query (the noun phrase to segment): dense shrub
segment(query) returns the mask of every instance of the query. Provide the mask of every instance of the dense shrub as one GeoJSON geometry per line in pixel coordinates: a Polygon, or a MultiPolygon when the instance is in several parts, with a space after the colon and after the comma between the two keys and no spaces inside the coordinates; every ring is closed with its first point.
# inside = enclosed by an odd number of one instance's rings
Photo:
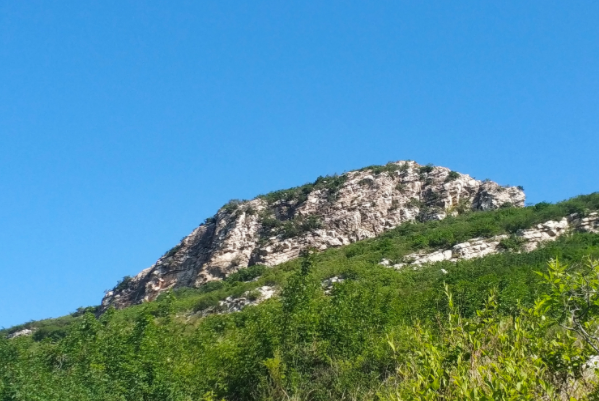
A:
{"type": "Polygon", "coordinates": [[[459,178],[460,176],[461,175],[457,172],[455,171],[450,171],[447,176],[445,180],[445,182],[450,182],[455,180],[459,178]]]}
{"type": "Polygon", "coordinates": [[[225,281],[230,283],[235,282],[244,282],[253,280],[262,275],[267,268],[266,266],[260,265],[256,265],[241,269],[237,272],[233,273],[226,278],[225,281]]]}
{"type": "Polygon", "coordinates": [[[327,198],[333,201],[337,193],[347,179],[347,175],[343,174],[344,175],[320,176],[318,177],[315,182],[288,189],[275,191],[264,195],[259,195],[259,197],[265,200],[270,205],[280,202],[294,203],[296,206],[306,201],[310,193],[315,190],[323,190],[327,191],[327,198]]]}
{"type": "Polygon", "coordinates": [[[419,170],[420,175],[428,174],[429,173],[433,171],[434,167],[432,164],[428,164],[420,167],[419,170]]]}
{"type": "Polygon", "coordinates": [[[121,280],[119,280],[114,288],[114,291],[121,291],[127,289],[131,283],[132,277],[127,275],[128,276],[124,276],[121,280]]]}
{"type": "Polygon", "coordinates": [[[509,237],[501,239],[499,243],[499,248],[508,251],[517,252],[521,251],[524,243],[525,242],[523,238],[516,236],[512,234],[509,237]]]}
{"type": "Polygon", "coordinates": [[[169,250],[161,257],[166,258],[168,258],[175,255],[181,248],[183,244],[179,243],[169,250]]]}
{"type": "Polygon", "coordinates": [[[233,199],[228,202],[228,203],[224,205],[221,209],[228,213],[232,213],[235,212],[244,201],[239,199],[233,199]]]}

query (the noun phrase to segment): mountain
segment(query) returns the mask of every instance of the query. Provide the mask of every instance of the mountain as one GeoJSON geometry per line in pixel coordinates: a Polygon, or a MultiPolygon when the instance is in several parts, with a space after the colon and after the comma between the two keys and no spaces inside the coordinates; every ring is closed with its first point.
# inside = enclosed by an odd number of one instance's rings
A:
{"type": "Polygon", "coordinates": [[[298,257],[302,250],[310,248],[319,250],[346,245],[378,235],[407,221],[424,221],[437,220],[466,211],[483,211],[512,206],[524,207],[525,194],[521,188],[501,186],[489,180],[481,181],[443,167],[424,165],[411,161],[398,161],[382,166],[372,166],[335,176],[319,177],[314,183],[294,188],[272,192],[249,201],[231,201],[169,251],[153,265],[132,278],[127,278],[106,294],[102,302],[102,311],[111,306],[120,308],[155,299],[160,293],[174,288],[199,287],[210,281],[221,280],[243,268],[255,265],[274,266],[298,257]]]}
{"type": "Polygon", "coordinates": [[[161,400],[184,401],[367,400],[396,401],[401,400],[596,399],[599,392],[599,309],[599,192],[552,204],[544,202],[523,207],[524,196],[520,188],[503,188],[491,182],[481,182],[443,168],[400,162],[316,180],[313,184],[261,196],[253,200],[231,202],[168,253],[148,271],[119,284],[103,308],[86,307],[60,318],[31,322],[0,331],[0,401],[42,400],[55,401],[161,400]],[[149,292],[147,285],[156,275],[165,285],[149,292]],[[242,240],[251,245],[247,249],[234,247],[242,240]],[[235,256],[246,258],[231,264],[235,256]],[[333,244],[323,239],[340,239],[333,244]]]}

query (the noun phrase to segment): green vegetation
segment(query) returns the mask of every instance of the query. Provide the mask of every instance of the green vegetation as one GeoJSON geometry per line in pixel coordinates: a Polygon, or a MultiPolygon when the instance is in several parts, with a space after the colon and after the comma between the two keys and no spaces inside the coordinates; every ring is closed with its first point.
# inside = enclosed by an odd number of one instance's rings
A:
{"type": "Polygon", "coordinates": [[[348,176],[344,175],[334,175],[332,176],[321,176],[317,178],[315,182],[284,190],[279,190],[263,195],[259,195],[259,197],[265,200],[270,205],[279,202],[294,203],[295,207],[306,201],[310,193],[315,190],[327,190],[327,195],[330,200],[334,199],[338,191],[346,180],[348,176]]]}
{"type": "Polygon", "coordinates": [[[283,238],[290,238],[298,236],[304,233],[312,231],[321,227],[321,223],[317,216],[310,216],[306,217],[300,216],[288,221],[287,221],[282,224],[282,230],[283,238]]]}
{"type": "Polygon", "coordinates": [[[299,216],[295,217],[289,220],[283,221],[276,218],[274,216],[270,211],[266,211],[262,216],[262,230],[261,235],[263,239],[281,234],[282,238],[290,238],[298,236],[321,227],[321,222],[317,216],[307,216],[309,217],[299,216]]]}
{"type": "Polygon", "coordinates": [[[460,176],[460,174],[458,172],[454,171],[450,171],[450,172],[447,177],[446,176],[445,182],[450,182],[455,180],[459,178],[460,176]]]}
{"type": "Polygon", "coordinates": [[[422,166],[419,168],[419,172],[421,176],[425,174],[427,174],[433,171],[434,167],[432,164],[426,164],[428,165],[422,166]]]}
{"type": "Polygon", "coordinates": [[[500,240],[499,245],[500,248],[506,251],[518,252],[522,251],[522,249],[524,242],[522,238],[512,234],[508,237],[500,240]]]}
{"type": "MultiPolygon", "coordinates": [[[[129,283],[130,284],[132,279],[131,277],[127,275],[128,276],[124,276],[122,280],[119,280],[114,288],[114,291],[120,291],[125,289],[129,287],[129,283]]],[[[166,257],[170,256],[171,251],[173,255],[176,251],[176,249],[173,253],[172,250],[168,252],[167,251],[166,257]]]]}
{"type": "Polygon", "coordinates": [[[244,201],[239,199],[233,199],[228,202],[228,203],[224,205],[221,209],[227,212],[227,213],[231,213],[235,212],[244,201]]]}
{"type": "Polygon", "coordinates": [[[374,181],[373,180],[368,178],[365,178],[358,181],[359,186],[360,185],[366,187],[371,187],[374,185],[374,181]]]}
{"type": "Polygon", "coordinates": [[[198,289],[180,289],[161,296],[159,300],[118,311],[110,310],[98,319],[90,313],[53,320],[65,323],[63,336],[37,336],[41,321],[29,323],[37,335],[6,340],[0,335],[0,400],[358,400],[449,400],[596,399],[595,374],[585,364],[596,352],[598,274],[599,235],[582,233],[565,236],[531,253],[508,252],[456,263],[444,262],[415,269],[396,271],[377,264],[384,258],[398,261],[415,250],[443,248],[474,237],[507,234],[573,213],[599,209],[599,193],[555,204],[542,203],[532,207],[470,213],[433,222],[405,224],[377,238],[317,253],[270,268],[255,266],[237,272],[221,282],[209,283],[198,289]],[[265,284],[281,288],[280,296],[237,313],[204,316],[200,313],[228,296],[258,296],[254,289],[265,284]],[[320,282],[334,276],[345,278],[326,295],[320,282]]]}
{"type": "MultiPolygon", "coordinates": [[[[183,244],[179,243],[169,250],[163,255],[163,258],[167,258],[172,256],[174,255],[181,249],[182,245],[183,244]]],[[[123,281],[129,281],[124,279],[123,279],[123,281]]]]}
{"type": "Polygon", "coordinates": [[[397,171],[404,172],[408,170],[409,166],[404,163],[400,165],[393,162],[389,162],[384,165],[374,165],[362,168],[358,171],[369,171],[375,175],[379,175],[385,172],[390,173],[397,171]]]}

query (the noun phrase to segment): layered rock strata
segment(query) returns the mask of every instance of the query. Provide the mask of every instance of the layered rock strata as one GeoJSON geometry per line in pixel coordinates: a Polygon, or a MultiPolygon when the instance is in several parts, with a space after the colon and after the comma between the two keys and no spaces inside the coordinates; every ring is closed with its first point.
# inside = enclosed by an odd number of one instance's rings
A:
{"type": "MultiPolygon", "coordinates": [[[[436,251],[428,253],[413,253],[404,257],[405,263],[392,264],[388,259],[383,259],[380,264],[398,269],[403,268],[407,266],[417,268],[421,265],[444,261],[456,262],[462,260],[484,257],[488,255],[505,251],[506,247],[502,245],[502,240],[508,240],[509,235],[501,235],[488,238],[474,238],[462,243],[456,244],[450,249],[436,251]]],[[[522,251],[529,252],[536,249],[543,243],[552,241],[569,232],[599,232],[599,215],[595,212],[583,218],[575,214],[556,222],[552,220],[538,225],[534,228],[518,231],[514,236],[515,243],[520,245],[522,251]]]]}
{"type": "Polygon", "coordinates": [[[411,161],[400,161],[381,166],[376,166],[331,177],[321,177],[313,184],[260,196],[250,201],[233,201],[221,208],[217,214],[198,227],[152,266],[106,293],[102,303],[102,310],[111,305],[119,308],[154,299],[162,292],[177,287],[198,287],[209,281],[219,280],[242,268],[257,264],[273,266],[297,257],[301,250],[309,247],[321,250],[376,236],[407,221],[418,220],[422,221],[443,219],[447,214],[456,214],[463,210],[491,210],[506,205],[524,207],[525,196],[521,188],[501,186],[488,180],[481,181],[443,167],[423,166],[411,161]]]}

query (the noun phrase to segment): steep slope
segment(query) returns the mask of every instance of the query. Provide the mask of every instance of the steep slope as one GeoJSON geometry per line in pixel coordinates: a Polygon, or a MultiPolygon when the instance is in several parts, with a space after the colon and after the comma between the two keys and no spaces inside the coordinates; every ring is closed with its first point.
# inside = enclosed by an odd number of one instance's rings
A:
{"type": "Polygon", "coordinates": [[[103,310],[110,305],[120,308],[156,298],[163,291],[178,287],[198,287],[209,281],[219,280],[242,268],[257,264],[272,266],[297,257],[302,249],[310,247],[321,250],[347,244],[376,236],[407,221],[439,220],[463,210],[491,210],[507,205],[523,207],[525,197],[521,188],[501,186],[488,180],[480,181],[443,167],[423,166],[411,161],[399,161],[382,166],[375,166],[337,176],[320,178],[314,183],[257,197],[250,201],[232,201],[219,210],[217,214],[198,227],[152,266],[132,278],[121,283],[106,295],[102,302],[103,310]]]}

